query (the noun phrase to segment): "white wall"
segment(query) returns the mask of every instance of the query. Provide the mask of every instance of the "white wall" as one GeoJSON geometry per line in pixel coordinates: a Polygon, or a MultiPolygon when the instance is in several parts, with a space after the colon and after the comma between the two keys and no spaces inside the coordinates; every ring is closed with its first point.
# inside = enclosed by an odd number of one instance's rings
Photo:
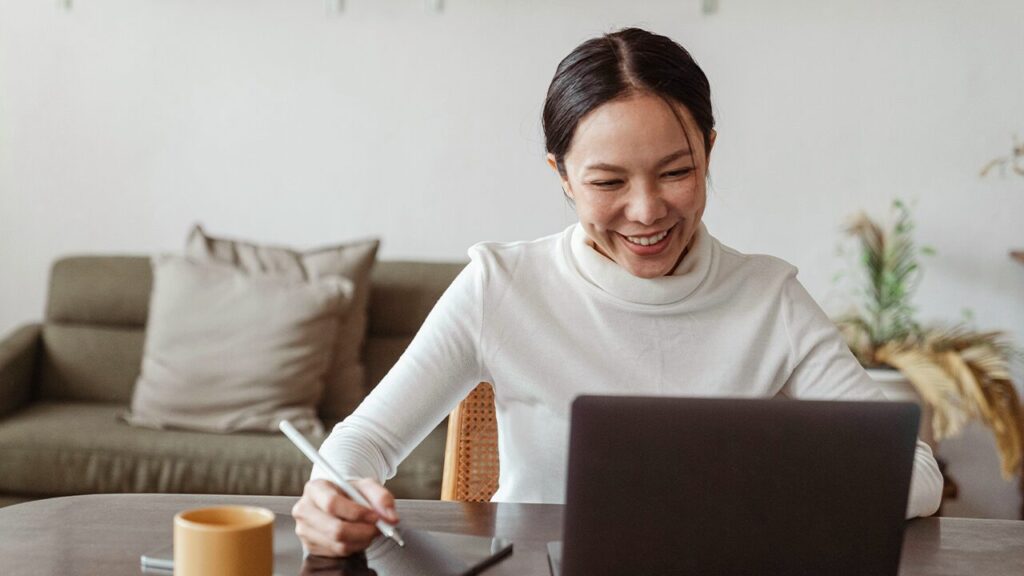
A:
{"type": "MultiPolygon", "coordinates": [[[[427,13],[421,0],[346,0],[343,14],[328,14],[323,0],[76,0],[68,12],[54,0],[0,0],[0,333],[42,315],[48,264],[60,254],[177,250],[191,222],[202,221],[210,231],[303,247],[371,234],[383,237],[385,258],[460,259],[475,241],[527,239],[557,231],[573,220],[545,163],[539,119],[544,93],[559,58],[591,35],[627,25],[640,25],[671,36],[688,47],[710,76],[720,126],[712,167],[714,190],[706,218],[713,234],[740,250],[776,254],[802,267],[801,280],[830,310],[839,304],[830,279],[842,266],[834,251],[842,218],[858,208],[883,211],[893,195],[918,200],[919,241],[935,246],[918,299],[923,318],[955,320],[969,306],[981,327],[1007,329],[1024,343],[1024,267],[1007,258],[1008,248],[1024,246],[1024,177],[978,179],[979,169],[993,157],[1008,154],[1013,133],[1024,137],[1024,4],[1018,0],[966,2],[919,0],[721,0],[718,14],[701,15],[699,0],[476,0],[447,0],[442,14],[427,13]]],[[[972,445],[950,444],[952,471],[968,493],[951,512],[1014,518],[1020,502],[1013,486],[998,480],[982,433],[972,445]]]]}

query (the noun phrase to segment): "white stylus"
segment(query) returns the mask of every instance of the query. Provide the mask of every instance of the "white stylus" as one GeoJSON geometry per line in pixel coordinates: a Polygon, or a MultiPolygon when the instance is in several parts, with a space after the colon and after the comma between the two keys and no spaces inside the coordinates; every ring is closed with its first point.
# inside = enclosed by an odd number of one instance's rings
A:
{"type": "MultiPolygon", "coordinates": [[[[331,479],[342,491],[345,495],[358,504],[367,508],[374,509],[361,493],[346,481],[342,477],[294,427],[288,420],[282,420],[278,426],[295,446],[299,448],[307,458],[327,472],[331,479]]],[[[378,520],[376,526],[385,536],[392,539],[400,546],[404,546],[404,542],[397,529],[382,520],[378,520]]]]}

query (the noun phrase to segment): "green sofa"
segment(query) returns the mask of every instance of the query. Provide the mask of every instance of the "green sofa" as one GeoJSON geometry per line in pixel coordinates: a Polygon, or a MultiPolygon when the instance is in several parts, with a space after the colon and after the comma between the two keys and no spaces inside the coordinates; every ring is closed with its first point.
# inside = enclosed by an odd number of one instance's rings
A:
{"type": "MultiPolygon", "coordinates": [[[[45,321],[19,328],[0,341],[0,506],[38,498],[90,493],[136,492],[299,495],[311,469],[300,453],[281,435],[251,433],[217,434],[172,430],[154,430],[128,426],[116,417],[128,407],[141,362],[152,277],[149,258],[136,256],[77,256],[58,260],[52,268],[45,321]]],[[[464,264],[384,261],[376,263],[373,275],[367,339],[362,355],[367,368],[368,388],[383,377],[403,351],[438,298],[462,268],[464,264]]],[[[400,467],[388,486],[399,498],[439,498],[446,425],[443,421],[400,467]]]]}

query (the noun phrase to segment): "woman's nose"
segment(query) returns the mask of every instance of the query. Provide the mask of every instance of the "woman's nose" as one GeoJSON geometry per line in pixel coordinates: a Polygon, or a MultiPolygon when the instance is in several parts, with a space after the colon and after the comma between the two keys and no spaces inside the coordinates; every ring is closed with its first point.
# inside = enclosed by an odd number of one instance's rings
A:
{"type": "Polygon", "coordinates": [[[638,186],[631,191],[626,209],[626,215],[628,219],[646,225],[651,225],[667,215],[667,205],[657,187],[653,186],[638,186]]]}

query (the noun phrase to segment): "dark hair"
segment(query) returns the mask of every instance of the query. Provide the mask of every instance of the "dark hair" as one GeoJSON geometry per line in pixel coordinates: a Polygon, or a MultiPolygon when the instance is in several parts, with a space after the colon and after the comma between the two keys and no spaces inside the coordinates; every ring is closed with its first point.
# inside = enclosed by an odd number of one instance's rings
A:
{"type": "Polygon", "coordinates": [[[565,177],[564,158],[568,152],[579,121],[592,110],[612,100],[645,91],[681,104],[689,110],[703,135],[706,152],[710,147],[710,135],[714,126],[709,83],[704,73],[685,49],[667,37],[636,28],[627,28],[583,42],[560,62],[548,90],[542,118],[547,151],[554,155],[560,173],[565,177]]]}

